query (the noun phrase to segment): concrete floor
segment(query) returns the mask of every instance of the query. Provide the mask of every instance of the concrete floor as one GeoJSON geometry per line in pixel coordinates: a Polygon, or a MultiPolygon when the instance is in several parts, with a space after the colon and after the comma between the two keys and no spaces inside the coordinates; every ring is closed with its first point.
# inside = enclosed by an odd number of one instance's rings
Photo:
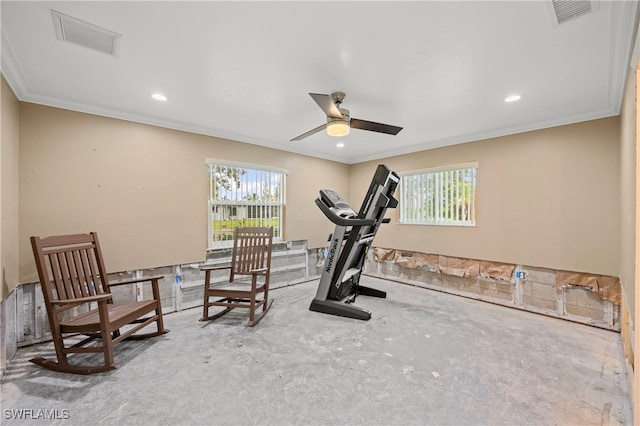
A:
{"type": "Polygon", "coordinates": [[[275,305],[258,327],[246,328],[247,312],[242,309],[212,323],[199,323],[200,308],[165,315],[170,334],[152,340],[124,342],[116,348],[117,371],[91,376],[80,376],[50,372],[27,362],[34,355],[53,356],[52,343],[21,348],[2,381],[2,424],[104,424],[187,425],[194,424],[359,425],[446,425],[542,425],[606,425],[633,424],[619,334],[613,332],[401,284],[365,277],[362,283],[388,292],[388,299],[358,297],[357,304],[372,311],[372,319],[366,322],[310,312],[307,308],[316,291],[315,282],[274,290],[275,305]],[[15,420],[21,414],[28,417],[57,416],[55,420],[15,420]]]}

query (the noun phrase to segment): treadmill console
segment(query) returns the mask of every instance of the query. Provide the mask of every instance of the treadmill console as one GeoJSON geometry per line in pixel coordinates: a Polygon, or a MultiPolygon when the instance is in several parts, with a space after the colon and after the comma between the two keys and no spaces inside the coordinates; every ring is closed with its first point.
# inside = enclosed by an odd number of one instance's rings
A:
{"type": "Polygon", "coordinates": [[[356,216],[355,211],[351,208],[350,204],[343,199],[339,194],[334,191],[325,189],[320,191],[320,196],[321,200],[326,206],[330,208],[335,215],[342,217],[352,217],[356,216]]]}

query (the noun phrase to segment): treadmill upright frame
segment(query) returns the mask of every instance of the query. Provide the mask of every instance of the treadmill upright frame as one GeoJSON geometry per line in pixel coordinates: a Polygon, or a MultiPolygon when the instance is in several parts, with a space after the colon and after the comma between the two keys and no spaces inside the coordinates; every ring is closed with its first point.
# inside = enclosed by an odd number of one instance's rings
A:
{"type": "Polygon", "coordinates": [[[322,190],[315,202],[322,211],[336,226],[329,239],[330,243],[327,257],[324,264],[317,292],[309,308],[313,311],[365,320],[369,320],[372,316],[369,311],[351,303],[359,294],[385,298],[386,292],[358,285],[367,253],[381,224],[390,222],[384,216],[387,208],[394,208],[399,204],[393,196],[400,179],[397,174],[391,171],[384,165],[379,165],[375,173],[360,210],[357,215],[338,194],[329,190],[322,190]]]}

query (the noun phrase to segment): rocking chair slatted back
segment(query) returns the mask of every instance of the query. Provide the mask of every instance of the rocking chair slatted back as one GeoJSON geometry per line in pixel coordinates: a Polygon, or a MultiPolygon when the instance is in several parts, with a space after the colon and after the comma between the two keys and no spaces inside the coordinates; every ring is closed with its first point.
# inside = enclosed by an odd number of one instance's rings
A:
{"type": "MultiPolygon", "coordinates": [[[[45,300],[48,305],[54,301],[75,299],[109,293],[106,271],[101,257],[96,254],[100,250],[97,238],[90,242],[86,242],[86,235],[80,235],[56,236],[35,240],[39,254],[36,258],[37,266],[42,272],[46,281],[51,282],[53,286],[43,286],[45,300]]],[[[57,306],[56,310],[63,311],[72,308],[83,302],[76,304],[68,304],[57,306]]]]}
{"type": "Polygon", "coordinates": [[[234,246],[232,255],[231,274],[230,281],[234,281],[234,275],[251,275],[252,271],[260,269],[267,268],[270,264],[271,251],[269,250],[271,243],[271,232],[268,231],[269,228],[249,227],[245,228],[239,228],[236,233],[234,246]]]}

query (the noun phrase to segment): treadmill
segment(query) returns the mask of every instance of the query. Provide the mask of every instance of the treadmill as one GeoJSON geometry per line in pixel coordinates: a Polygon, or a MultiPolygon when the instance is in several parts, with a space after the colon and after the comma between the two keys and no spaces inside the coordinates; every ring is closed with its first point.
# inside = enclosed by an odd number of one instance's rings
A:
{"type": "Polygon", "coordinates": [[[384,165],[378,165],[362,205],[357,214],[339,194],[331,190],[322,190],[315,203],[330,221],[336,225],[334,231],[329,237],[330,244],[323,268],[316,295],[308,310],[362,320],[368,320],[372,317],[369,311],[353,304],[358,295],[386,298],[386,292],[358,285],[367,253],[381,224],[391,221],[384,217],[387,208],[396,208],[398,202],[393,196],[400,179],[396,173],[391,171],[384,165]]]}

